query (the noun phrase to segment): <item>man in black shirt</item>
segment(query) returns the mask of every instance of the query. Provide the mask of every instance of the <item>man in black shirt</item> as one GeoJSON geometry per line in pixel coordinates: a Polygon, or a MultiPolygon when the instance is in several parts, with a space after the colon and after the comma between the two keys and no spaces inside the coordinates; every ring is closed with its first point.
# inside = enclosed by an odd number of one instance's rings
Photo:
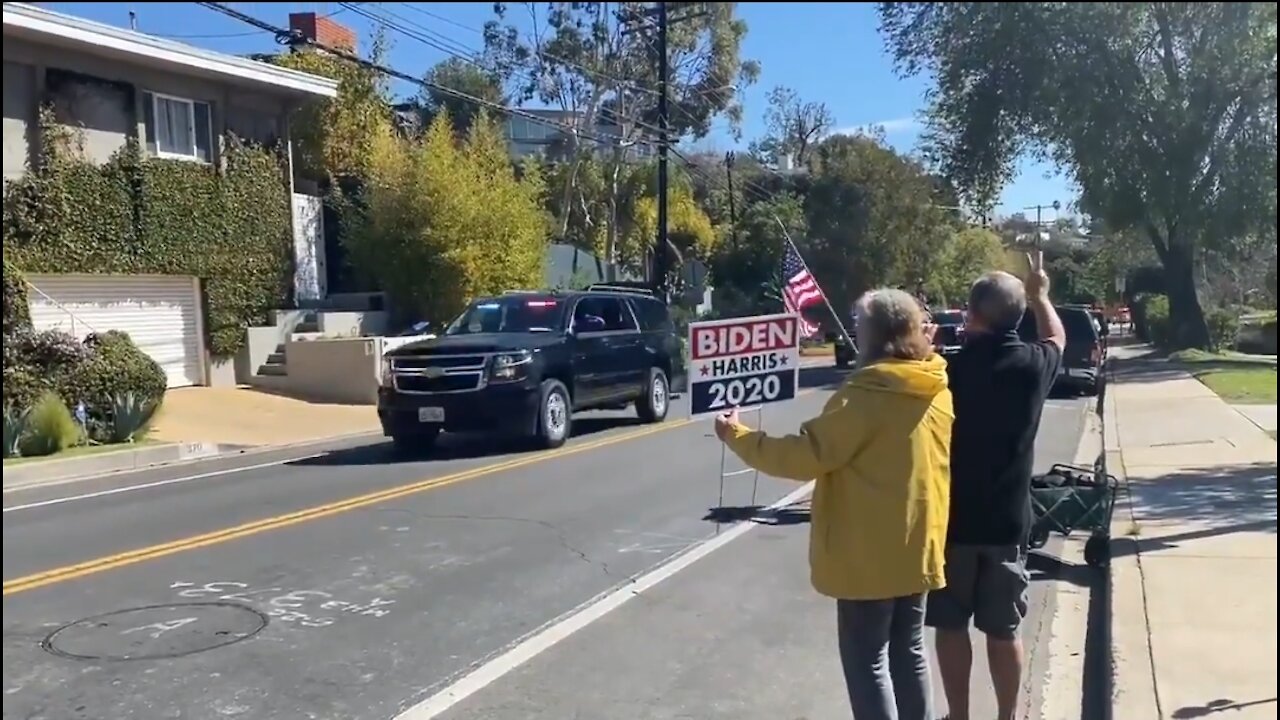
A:
{"type": "Polygon", "coordinates": [[[936,629],[937,659],[952,720],[968,720],[971,654],[969,621],[987,636],[987,653],[998,706],[998,720],[1014,720],[1023,666],[1023,651],[1018,632],[1027,610],[1027,541],[1031,519],[1030,492],[1034,445],[1044,404],[1059,369],[1067,334],[1049,299],[1049,283],[1040,252],[1027,258],[1031,270],[1025,283],[1006,273],[990,273],[973,284],[969,298],[965,347],[950,360],[948,370],[955,411],[951,455],[951,500],[946,565],[948,587],[929,596],[927,622],[936,629]],[[1023,343],[1016,328],[1029,308],[1041,329],[1039,342],[1023,343]]]}

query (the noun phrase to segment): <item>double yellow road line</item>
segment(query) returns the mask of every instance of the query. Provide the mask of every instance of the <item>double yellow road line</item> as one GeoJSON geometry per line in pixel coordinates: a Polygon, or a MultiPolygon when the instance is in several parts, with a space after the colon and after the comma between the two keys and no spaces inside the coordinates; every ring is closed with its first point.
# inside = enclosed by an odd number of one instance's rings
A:
{"type": "Polygon", "coordinates": [[[299,524],[489,475],[556,459],[686,426],[696,421],[689,419],[680,419],[591,441],[579,443],[551,451],[521,457],[362,495],[236,526],[53,569],[3,582],[3,596],[14,594],[191,550],[211,546],[277,529],[299,524]]]}

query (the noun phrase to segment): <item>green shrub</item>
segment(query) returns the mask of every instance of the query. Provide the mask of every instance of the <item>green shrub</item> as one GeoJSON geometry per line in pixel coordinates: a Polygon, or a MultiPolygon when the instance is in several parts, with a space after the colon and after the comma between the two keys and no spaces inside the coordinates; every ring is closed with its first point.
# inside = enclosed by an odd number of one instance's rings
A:
{"type": "Polygon", "coordinates": [[[59,391],[71,406],[85,403],[87,429],[91,439],[100,442],[112,442],[114,422],[113,418],[117,397],[132,394],[139,402],[156,405],[161,402],[167,385],[167,379],[159,365],[134,345],[127,333],[115,330],[88,336],[84,343],[90,354],[88,360],[78,367],[76,372],[59,377],[59,391]]]}
{"type": "Polygon", "coordinates": [[[4,435],[3,458],[16,456],[19,451],[19,441],[25,433],[29,413],[27,408],[6,404],[4,408],[4,435]]]}
{"type": "Polygon", "coordinates": [[[56,453],[78,444],[82,438],[82,431],[61,398],[56,393],[48,392],[41,396],[27,416],[26,432],[19,441],[20,454],[29,457],[42,456],[56,453]]]}
{"type": "Polygon", "coordinates": [[[1234,347],[1240,328],[1240,321],[1238,313],[1226,308],[1213,308],[1208,311],[1205,316],[1209,337],[1209,345],[1207,349],[1213,352],[1220,352],[1234,347]]]}
{"type": "Polygon", "coordinates": [[[20,273],[9,261],[6,256],[3,263],[3,336],[6,344],[13,333],[31,328],[25,282],[20,273]]]}
{"type": "Polygon", "coordinates": [[[199,163],[145,157],[132,141],[105,164],[92,164],[68,151],[67,130],[42,111],[41,161],[37,170],[5,185],[3,223],[5,254],[5,327],[8,334],[11,265],[26,272],[153,274],[191,275],[203,279],[208,305],[206,323],[213,355],[231,357],[245,342],[245,326],[264,323],[269,310],[287,306],[292,262],[291,213],[287,178],[277,149],[246,144],[231,136],[224,138],[223,169],[199,163]]]}
{"type": "Polygon", "coordinates": [[[158,406],[158,400],[141,398],[134,393],[130,392],[125,394],[115,396],[111,416],[111,427],[110,442],[115,443],[125,443],[132,442],[144,436],[158,406]]]}
{"type": "Polygon", "coordinates": [[[1147,341],[1160,348],[1169,348],[1173,340],[1172,328],[1170,316],[1169,303],[1167,297],[1160,295],[1148,296],[1144,304],[1144,315],[1147,341]]]}
{"type": "Polygon", "coordinates": [[[16,351],[11,351],[11,343],[6,340],[4,352],[3,379],[3,403],[20,408],[30,408],[40,394],[52,387],[48,377],[40,372],[38,368],[24,361],[16,351]]]}

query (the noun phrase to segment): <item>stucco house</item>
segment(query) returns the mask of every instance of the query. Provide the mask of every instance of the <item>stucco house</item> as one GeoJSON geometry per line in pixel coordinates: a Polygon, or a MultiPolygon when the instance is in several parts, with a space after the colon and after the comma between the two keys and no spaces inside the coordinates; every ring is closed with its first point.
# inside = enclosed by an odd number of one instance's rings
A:
{"type": "MultiPolygon", "coordinates": [[[[23,176],[38,149],[40,107],[49,105],[59,122],[78,129],[87,159],[103,163],[132,139],[151,156],[219,165],[222,141],[230,133],[246,139],[283,144],[292,193],[292,169],[289,148],[289,114],[303,104],[337,96],[337,82],[257,61],[219,53],[19,3],[3,3],[3,175],[6,183],[23,176]]],[[[209,357],[199,278],[168,275],[76,275],[33,276],[32,319],[37,328],[61,327],[82,336],[75,325],[124,330],[165,369],[171,386],[223,383],[209,357]]],[[[294,293],[300,297],[322,293],[314,227],[319,200],[294,193],[292,220],[296,271],[294,293]]]]}

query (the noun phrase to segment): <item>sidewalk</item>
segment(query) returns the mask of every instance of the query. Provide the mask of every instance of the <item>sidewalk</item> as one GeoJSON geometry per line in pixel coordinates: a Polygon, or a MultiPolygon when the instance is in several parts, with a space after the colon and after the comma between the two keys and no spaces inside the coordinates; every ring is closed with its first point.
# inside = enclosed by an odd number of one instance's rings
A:
{"type": "Polygon", "coordinates": [[[224,388],[191,387],[168,390],[149,439],[162,442],[201,442],[235,446],[258,446],[291,444],[377,431],[379,426],[376,410],[371,406],[362,406],[312,403],[248,388],[224,388]]]}
{"type": "Polygon", "coordinates": [[[1128,350],[1116,353],[1116,373],[1106,395],[1106,429],[1110,471],[1128,482],[1129,493],[1121,495],[1114,522],[1113,603],[1114,717],[1123,720],[1168,720],[1176,718],[1227,717],[1237,720],[1277,718],[1277,593],[1276,442],[1190,375],[1164,363],[1139,360],[1128,350]]]}

